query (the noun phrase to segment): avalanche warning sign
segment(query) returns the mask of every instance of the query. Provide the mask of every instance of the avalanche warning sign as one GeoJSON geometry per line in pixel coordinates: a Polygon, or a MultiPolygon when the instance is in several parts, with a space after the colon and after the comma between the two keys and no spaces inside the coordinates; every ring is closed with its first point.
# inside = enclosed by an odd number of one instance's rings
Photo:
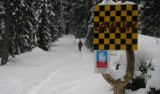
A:
{"type": "Polygon", "coordinates": [[[108,51],[104,50],[98,50],[96,51],[95,52],[95,60],[96,58],[95,63],[95,72],[106,72],[106,69],[110,68],[109,67],[109,56],[108,51]]]}

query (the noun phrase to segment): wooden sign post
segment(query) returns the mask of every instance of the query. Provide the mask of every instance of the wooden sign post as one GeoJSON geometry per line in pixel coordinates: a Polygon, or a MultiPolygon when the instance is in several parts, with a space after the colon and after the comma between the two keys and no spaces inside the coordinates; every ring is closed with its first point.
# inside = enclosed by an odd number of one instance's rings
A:
{"type": "Polygon", "coordinates": [[[126,50],[127,64],[126,74],[124,77],[124,81],[118,80],[113,79],[109,74],[106,74],[102,72],[102,74],[105,80],[113,86],[114,90],[114,94],[122,94],[126,93],[124,91],[127,84],[132,80],[134,72],[135,60],[134,54],[134,50],[137,50],[138,48],[137,43],[138,45],[138,5],[134,4],[119,4],[115,5],[95,5],[94,10],[94,38],[93,40],[94,50],[126,50]]]}
{"type": "Polygon", "coordinates": [[[108,74],[103,74],[102,72],[102,75],[106,81],[112,85],[114,89],[114,94],[125,94],[125,91],[124,91],[127,84],[132,80],[134,72],[135,62],[134,51],[132,50],[126,50],[127,61],[127,65],[126,74],[124,77],[124,81],[119,80],[115,80],[108,74]]]}

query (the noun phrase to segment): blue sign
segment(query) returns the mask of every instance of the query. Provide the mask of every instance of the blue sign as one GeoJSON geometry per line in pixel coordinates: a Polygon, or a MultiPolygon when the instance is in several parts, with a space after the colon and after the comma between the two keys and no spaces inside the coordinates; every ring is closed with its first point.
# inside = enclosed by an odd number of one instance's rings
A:
{"type": "Polygon", "coordinates": [[[96,67],[99,68],[108,68],[108,51],[104,50],[98,50],[96,53],[96,67]]]}

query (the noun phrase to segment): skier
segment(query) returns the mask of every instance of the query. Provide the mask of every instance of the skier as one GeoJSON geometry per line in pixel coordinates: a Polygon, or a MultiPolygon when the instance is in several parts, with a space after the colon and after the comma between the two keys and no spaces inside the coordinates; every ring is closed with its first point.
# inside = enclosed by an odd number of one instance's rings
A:
{"type": "Polygon", "coordinates": [[[79,51],[81,51],[81,47],[83,47],[83,45],[80,39],[78,45],[79,51]]]}

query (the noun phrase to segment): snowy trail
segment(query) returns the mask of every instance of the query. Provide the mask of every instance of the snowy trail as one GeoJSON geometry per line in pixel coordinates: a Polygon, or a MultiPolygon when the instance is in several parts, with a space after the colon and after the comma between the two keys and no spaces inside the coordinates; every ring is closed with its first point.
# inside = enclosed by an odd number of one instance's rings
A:
{"type": "MultiPolygon", "coordinates": [[[[0,94],[113,94],[113,90],[109,84],[105,81],[100,73],[94,73],[94,54],[88,49],[84,47],[83,47],[81,53],[79,50],[78,52],[77,44],[78,40],[76,40],[74,36],[70,35],[64,35],[64,36],[57,41],[57,42],[52,44],[51,50],[47,52],[37,47],[32,50],[31,52],[27,52],[20,55],[18,55],[14,58],[10,59],[8,63],[4,66],[0,66],[0,94]]],[[[132,92],[127,90],[125,94],[146,94],[144,89],[139,89],[138,91],[132,92]]],[[[84,42],[84,40],[81,41],[84,42]]]]}
{"type": "Polygon", "coordinates": [[[100,74],[95,74],[93,68],[93,59],[94,61],[93,53],[90,52],[90,51],[83,47],[81,52],[78,51],[77,46],[76,40],[73,36],[69,35],[67,36],[65,36],[58,41],[52,49],[51,53],[52,53],[50,57],[51,57],[54,64],[55,67],[56,65],[56,71],[52,72],[47,78],[40,83],[35,86],[30,90],[26,93],[29,94],[110,94],[112,93],[110,85],[107,84],[104,80],[100,74]],[[56,58],[59,58],[55,60],[54,56],[56,55],[56,58]],[[54,62],[58,62],[59,63],[56,63],[54,62]]]}

